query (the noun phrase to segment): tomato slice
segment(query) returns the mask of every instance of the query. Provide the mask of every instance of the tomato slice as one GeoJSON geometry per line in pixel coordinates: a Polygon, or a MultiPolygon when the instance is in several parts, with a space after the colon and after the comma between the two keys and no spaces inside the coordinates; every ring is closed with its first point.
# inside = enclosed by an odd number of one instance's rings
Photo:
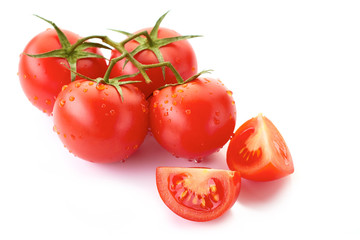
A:
{"type": "Polygon", "coordinates": [[[159,167],[156,170],[156,183],[160,196],[164,202],[173,212],[182,217],[189,220],[201,222],[205,221],[209,221],[217,218],[233,206],[240,192],[241,180],[240,173],[235,171],[203,168],[160,167],[159,167]]]}
{"type": "Polygon", "coordinates": [[[242,177],[246,179],[258,181],[269,181],[284,177],[294,172],[294,166],[290,152],[283,138],[278,130],[270,120],[261,114],[258,115],[258,116],[249,120],[242,125],[235,133],[229,144],[227,152],[227,161],[228,167],[232,170],[240,172],[242,177]]]}

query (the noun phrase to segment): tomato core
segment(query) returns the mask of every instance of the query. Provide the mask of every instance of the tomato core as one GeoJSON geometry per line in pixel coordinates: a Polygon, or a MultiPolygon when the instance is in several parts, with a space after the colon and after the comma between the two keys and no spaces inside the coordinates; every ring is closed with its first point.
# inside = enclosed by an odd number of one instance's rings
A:
{"type": "Polygon", "coordinates": [[[190,174],[182,173],[180,174],[170,174],[168,182],[169,184],[168,188],[175,200],[179,203],[185,206],[194,210],[203,211],[211,211],[220,205],[224,197],[224,189],[220,181],[216,178],[212,178],[194,183],[197,179],[192,178],[190,174]],[[197,186],[197,189],[194,189],[194,186],[197,186]]]}

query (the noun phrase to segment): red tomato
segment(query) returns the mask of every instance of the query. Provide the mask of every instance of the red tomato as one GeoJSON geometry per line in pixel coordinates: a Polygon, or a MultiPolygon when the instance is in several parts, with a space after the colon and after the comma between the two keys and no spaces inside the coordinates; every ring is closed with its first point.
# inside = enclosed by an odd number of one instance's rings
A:
{"type": "MultiPolygon", "coordinates": [[[[49,115],[52,113],[54,102],[63,85],[71,83],[71,75],[69,70],[60,63],[64,63],[68,68],[69,66],[66,60],[62,58],[36,58],[30,57],[24,54],[20,54],[19,72],[18,72],[21,85],[26,96],[35,106],[49,115]]],[[[49,29],[34,37],[27,45],[23,52],[29,54],[39,54],[62,48],[61,47],[58,36],[54,29],[49,29]]],[[[86,76],[92,78],[103,77],[107,67],[105,59],[97,58],[85,58],[77,61],[77,71],[86,76]]],[[[69,31],[63,30],[70,43],[73,44],[81,37],[76,34],[69,31]]],[[[90,48],[86,51],[101,54],[99,49],[90,48]]]]}
{"type": "Polygon", "coordinates": [[[231,170],[239,171],[244,178],[257,181],[269,181],[284,177],[294,172],[294,168],[292,158],[289,150],[283,138],[278,130],[269,119],[260,114],[255,118],[253,118],[244,123],[235,133],[229,144],[227,154],[227,164],[231,170]]]}
{"type": "Polygon", "coordinates": [[[240,192],[241,182],[240,173],[235,171],[200,168],[160,167],[156,169],[156,183],[160,196],[166,205],[176,214],[186,219],[199,222],[212,220],[219,217],[232,207],[237,199],[240,192]]]}
{"type": "MultiPolygon", "coordinates": [[[[159,48],[165,62],[167,61],[171,63],[183,78],[185,80],[197,73],[197,62],[195,54],[190,44],[187,40],[180,40],[159,48]]],[[[172,71],[168,68],[165,69],[165,81],[162,72],[162,68],[153,68],[146,71],[152,82],[147,84],[144,79],[140,74],[132,79],[126,79],[129,80],[139,80],[142,82],[134,84],[136,86],[148,97],[153,91],[166,84],[173,83],[178,83],[172,71]]],[[[118,62],[112,70],[110,77],[115,77],[123,75],[135,74],[138,70],[134,65],[128,62],[123,69],[125,59],[118,62]]],[[[155,54],[149,50],[145,50],[138,53],[134,56],[136,60],[143,64],[154,64],[159,62],[155,54]]],[[[158,33],[158,39],[180,36],[177,32],[166,28],[159,28],[158,33]]],[[[129,52],[133,51],[139,44],[134,39],[125,45],[126,50],[129,52]]],[[[120,56],[119,52],[115,50],[112,51],[111,59],[120,56]]],[[[146,30],[150,33],[153,28],[148,28],[138,31],[139,32],[146,30]]]]}
{"type": "Polygon", "coordinates": [[[147,102],[140,90],[130,84],[121,86],[124,100],[122,100],[116,88],[110,85],[102,84],[98,85],[94,82],[86,80],[77,80],[64,87],[63,91],[60,92],[54,106],[54,129],[58,134],[61,140],[71,153],[79,157],[92,162],[105,163],[119,161],[123,161],[136,151],[142,143],[148,131],[148,113],[147,102]]]}
{"type": "Polygon", "coordinates": [[[161,90],[156,90],[153,95],[150,101],[150,127],[153,135],[160,144],[171,153],[176,156],[191,159],[199,160],[220,149],[228,141],[234,130],[236,119],[236,112],[235,103],[232,97],[232,92],[226,89],[223,83],[219,80],[199,78],[195,80],[181,85],[168,87],[161,90]]]}

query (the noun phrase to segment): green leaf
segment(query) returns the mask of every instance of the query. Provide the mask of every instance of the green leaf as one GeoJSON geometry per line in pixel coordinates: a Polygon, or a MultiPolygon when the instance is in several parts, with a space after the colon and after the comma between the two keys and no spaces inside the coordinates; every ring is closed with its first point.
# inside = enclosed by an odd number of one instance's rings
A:
{"type": "Polygon", "coordinates": [[[107,46],[100,43],[89,42],[85,42],[83,43],[76,48],[78,50],[84,50],[88,48],[101,48],[111,50],[111,48],[107,46]]]}
{"type": "Polygon", "coordinates": [[[159,47],[165,46],[171,43],[178,41],[194,38],[199,37],[203,37],[200,35],[187,35],[183,36],[179,36],[166,38],[158,39],[156,41],[156,45],[159,47]]]}
{"type": "Polygon", "coordinates": [[[55,50],[40,54],[25,54],[28,56],[35,58],[42,58],[55,57],[66,58],[67,56],[66,50],[64,49],[59,49],[55,50]]]}
{"type": "Polygon", "coordinates": [[[150,33],[150,35],[153,39],[157,39],[158,31],[160,25],[163,20],[168,13],[170,11],[168,11],[160,17],[157,21],[155,25],[150,33]]]}
{"type": "Polygon", "coordinates": [[[71,46],[71,45],[64,33],[60,30],[56,24],[51,21],[48,20],[37,15],[33,15],[47,22],[53,26],[57,33],[59,38],[60,43],[63,48],[67,48],[71,46]]]}

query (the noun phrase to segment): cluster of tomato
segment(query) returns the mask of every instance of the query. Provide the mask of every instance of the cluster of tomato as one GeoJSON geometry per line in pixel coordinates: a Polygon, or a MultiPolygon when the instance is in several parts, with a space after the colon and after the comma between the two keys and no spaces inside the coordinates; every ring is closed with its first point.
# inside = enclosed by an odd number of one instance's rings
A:
{"type": "Polygon", "coordinates": [[[260,115],[247,121],[233,134],[236,122],[236,109],[232,94],[219,79],[199,77],[195,53],[187,39],[197,36],[181,36],[175,31],[160,27],[165,14],[156,23],[154,27],[141,30],[132,34],[120,31],[128,37],[120,43],[114,42],[106,36],[93,36],[81,38],[75,33],[59,29],[53,22],[43,19],[54,27],[37,35],[28,43],[20,57],[19,70],[20,82],[27,97],[34,105],[49,115],[53,115],[54,129],[67,149],[80,158],[97,163],[106,163],[125,160],[139,148],[149,130],[159,144],[175,156],[198,161],[220,149],[230,140],[227,155],[227,162],[230,170],[195,168],[158,167],[156,173],[157,186],[161,197],[167,206],[178,215],[193,221],[208,221],[220,216],[234,204],[240,191],[241,177],[258,181],[267,181],[281,178],[293,172],[292,159],[284,140],[274,125],[265,117],[260,115]],[[108,62],[101,54],[100,48],[111,49],[111,57],[108,62]],[[102,43],[90,42],[91,39],[101,39],[102,43]]]}

